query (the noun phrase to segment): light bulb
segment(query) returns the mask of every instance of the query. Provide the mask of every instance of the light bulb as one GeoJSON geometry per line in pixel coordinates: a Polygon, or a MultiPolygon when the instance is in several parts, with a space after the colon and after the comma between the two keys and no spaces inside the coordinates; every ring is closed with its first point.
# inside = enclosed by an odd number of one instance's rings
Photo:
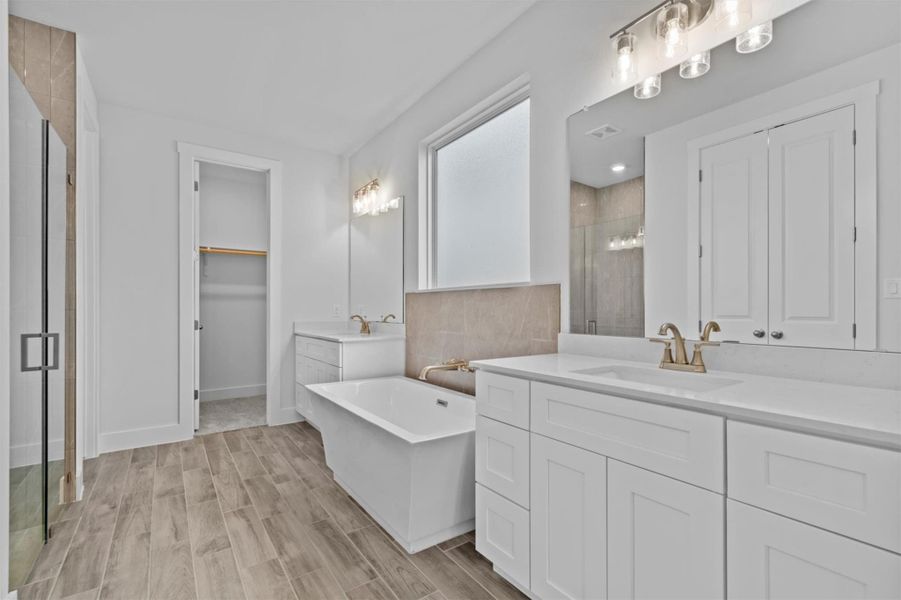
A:
{"type": "Polygon", "coordinates": [[[633,90],[634,96],[638,99],[650,99],[656,97],[661,91],[661,74],[657,74],[647,78],[635,85],[633,90]]]}
{"type": "Polygon", "coordinates": [[[764,48],[769,45],[773,38],[773,22],[770,21],[751,28],[736,37],[736,48],[737,52],[744,54],[755,52],[764,48]]]}
{"type": "Polygon", "coordinates": [[[690,58],[680,64],[679,71],[680,76],[685,79],[693,79],[702,76],[708,72],[710,68],[710,50],[690,56],[690,58]]]}
{"type": "Polygon", "coordinates": [[[742,26],[750,20],[752,15],[752,5],[751,0],[716,0],[714,11],[714,16],[716,24],[716,28],[720,30],[733,30],[742,26]]]}
{"type": "Polygon", "coordinates": [[[616,173],[620,173],[626,170],[626,165],[622,163],[613,163],[610,168],[612,172],[616,173]]]}
{"type": "Polygon", "coordinates": [[[686,24],[688,13],[687,7],[684,3],[678,2],[662,8],[657,17],[657,32],[660,39],[658,48],[662,58],[667,59],[676,58],[684,54],[687,49],[685,38],[686,24]]]}
{"type": "Polygon", "coordinates": [[[613,73],[613,80],[623,83],[630,81],[635,77],[635,36],[627,31],[613,38],[613,48],[616,55],[616,62],[613,73]]]}

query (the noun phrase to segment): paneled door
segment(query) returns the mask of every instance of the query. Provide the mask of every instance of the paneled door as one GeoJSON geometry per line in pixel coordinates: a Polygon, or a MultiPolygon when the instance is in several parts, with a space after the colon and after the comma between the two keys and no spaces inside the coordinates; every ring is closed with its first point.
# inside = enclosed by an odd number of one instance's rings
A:
{"type": "Polygon", "coordinates": [[[769,299],[769,335],[771,344],[841,348],[854,348],[854,108],[849,106],[772,129],[769,136],[769,299]]]}
{"type": "Polygon", "coordinates": [[[693,600],[722,598],[724,594],[724,498],[718,494],[611,459],[607,463],[607,511],[608,597],[612,599],[689,599],[693,600]]]}
{"type": "Polygon", "coordinates": [[[766,342],[768,321],[767,272],[767,132],[763,131],[701,150],[700,200],[701,206],[701,245],[699,249],[701,276],[701,317],[703,321],[716,320],[722,328],[722,339],[746,342],[766,342]]]}
{"type": "Polygon", "coordinates": [[[602,456],[532,433],[531,440],[531,590],[538,598],[601,600],[606,597],[606,459],[602,456]]]}
{"type": "Polygon", "coordinates": [[[835,600],[889,599],[901,597],[901,557],[893,553],[734,501],[729,499],[727,508],[728,548],[727,580],[728,586],[727,597],[731,599],[764,600],[828,599],[835,600]]]}

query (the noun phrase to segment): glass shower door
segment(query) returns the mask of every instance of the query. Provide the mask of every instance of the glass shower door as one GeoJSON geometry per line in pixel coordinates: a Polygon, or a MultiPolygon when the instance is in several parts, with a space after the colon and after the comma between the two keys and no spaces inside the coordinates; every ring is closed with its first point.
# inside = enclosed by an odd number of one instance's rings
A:
{"type": "Polygon", "coordinates": [[[60,479],[64,474],[64,377],[62,339],[65,315],[66,239],[66,148],[47,120],[43,120],[32,99],[17,76],[10,71],[10,161],[11,223],[10,321],[11,381],[10,432],[10,591],[28,582],[35,561],[51,533],[50,524],[60,511],[59,501],[60,479]]]}

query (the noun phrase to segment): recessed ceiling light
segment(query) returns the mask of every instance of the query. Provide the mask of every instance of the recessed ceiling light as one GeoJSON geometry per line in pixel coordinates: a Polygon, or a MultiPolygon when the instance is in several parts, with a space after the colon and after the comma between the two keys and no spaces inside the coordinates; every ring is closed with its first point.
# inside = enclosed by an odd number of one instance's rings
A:
{"type": "Polygon", "coordinates": [[[626,167],[627,166],[622,163],[615,163],[610,166],[611,171],[615,173],[620,173],[624,171],[625,171],[626,167]]]}

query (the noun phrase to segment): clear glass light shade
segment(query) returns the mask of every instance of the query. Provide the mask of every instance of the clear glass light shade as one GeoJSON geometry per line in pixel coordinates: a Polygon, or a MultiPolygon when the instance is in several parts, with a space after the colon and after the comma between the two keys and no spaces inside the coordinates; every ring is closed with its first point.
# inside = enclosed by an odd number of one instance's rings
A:
{"type": "Polygon", "coordinates": [[[685,79],[692,79],[700,77],[707,73],[710,69],[710,61],[711,55],[710,51],[706,51],[691,56],[680,64],[679,71],[680,76],[685,79]]]}
{"type": "Polygon", "coordinates": [[[770,21],[756,26],[740,34],[736,38],[736,48],[737,52],[744,54],[755,52],[764,48],[769,45],[773,38],[773,22],[770,21]]]}
{"type": "Polygon", "coordinates": [[[635,43],[636,39],[633,34],[626,32],[615,37],[613,41],[613,47],[616,60],[612,75],[614,81],[625,83],[631,81],[636,75],[635,59],[636,48],[635,43]]]}
{"type": "Polygon", "coordinates": [[[750,21],[752,14],[752,4],[751,0],[715,0],[714,11],[714,17],[717,29],[722,30],[735,30],[743,26],[750,21]]]}
{"type": "Polygon", "coordinates": [[[634,96],[639,99],[648,99],[656,97],[661,92],[661,75],[657,74],[647,78],[634,86],[634,96]]]}
{"type": "Polygon", "coordinates": [[[688,10],[687,6],[680,1],[661,9],[657,16],[658,52],[663,59],[672,59],[680,57],[687,51],[686,39],[686,33],[688,10]]]}

